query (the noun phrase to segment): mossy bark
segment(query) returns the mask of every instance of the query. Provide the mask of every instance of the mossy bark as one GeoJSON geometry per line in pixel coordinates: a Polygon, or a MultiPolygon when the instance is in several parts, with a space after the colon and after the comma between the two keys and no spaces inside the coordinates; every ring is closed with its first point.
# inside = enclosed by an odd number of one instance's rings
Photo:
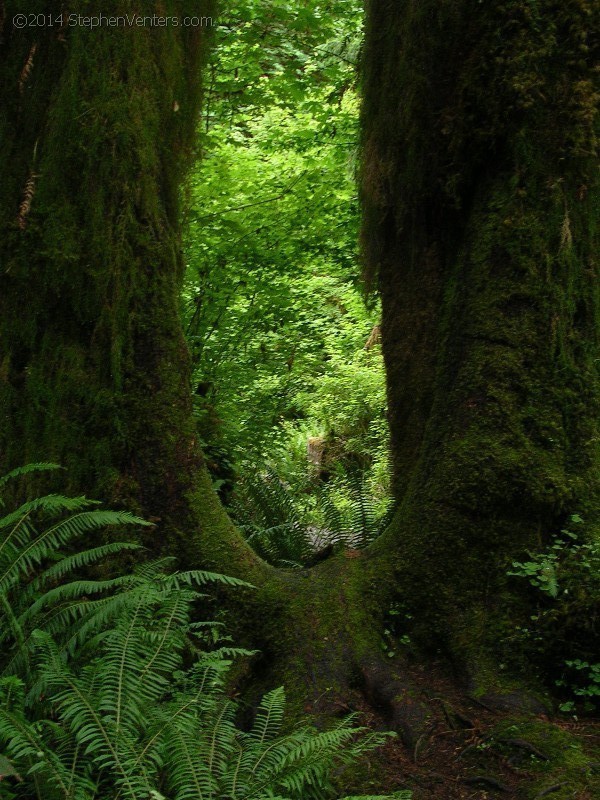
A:
{"type": "Polygon", "coordinates": [[[541,546],[576,510],[595,523],[598,510],[599,315],[598,264],[600,197],[597,163],[599,6],[586,0],[480,3],[463,0],[389,3],[385,0],[368,2],[362,185],[365,218],[363,239],[368,278],[378,281],[383,301],[382,337],[386,365],[396,492],[401,504],[395,523],[377,549],[395,553],[398,584],[422,620],[423,639],[471,655],[506,636],[515,590],[505,575],[513,560],[541,546]]]}
{"type": "Polygon", "coordinates": [[[210,29],[201,25],[183,26],[185,17],[211,14],[213,3],[180,0],[144,4],[144,17],[171,18],[166,25],[108,24],[107,18],[139,15],[139,4],[125,0],[80,3],[74,15],[60,2],[38,0],[24,11],[19,1],[2,3],[0,67],[0,148],[3,160],[0,190],[0,459],[3,468],[37,460],[53,460],[64,466],[68,488],[138,511],[160,524],[149,543],[154,551],[166,550],[196,564],[207,528],[215,545],[226,536],[231,560],[254,561],[220,508],[203,467],[191,410],[188,355],[179,318],[179,291],[183,272],[180,197],[185,171],[193,154],[201,92],[200,69],[210,29]],[[92,29],[77,17],[101,15],[105,20],[92,29]],[[30,21],[20,30],[11,23],[17,12],[30,21]]]}

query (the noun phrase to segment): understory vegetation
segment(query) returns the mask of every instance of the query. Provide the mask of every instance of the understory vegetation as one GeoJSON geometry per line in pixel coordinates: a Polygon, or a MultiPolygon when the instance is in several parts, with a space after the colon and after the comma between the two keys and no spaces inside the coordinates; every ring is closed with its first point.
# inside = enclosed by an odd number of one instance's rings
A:
{"type": "Polygon", "coordinates": [[[391,521],[396,506],[390,499],[385,506],[373,496],[371,486],[366,483],[365,476],[356,470],[341,475],[335,482],[327,484],[306,495],[303,504],[294,495],[289,485],[285,483],[272,471],[266,470],[256,476],[248,475],[241,478],[236,497],[231,509],[233,517],[251,545],[265,560],[279,567],[299,567],[313,564],[340,548],[362,549],[380,536],[391,521]]]}
{"type": "MultiPolygon", "coordinates": [[[[140,548],[135,543],[117,542],[86,549],[79,544],[96,528],[149,525],[126,512],[104,511],[87,499],[46,494],[3,514],[0,524],[0,797],[74,800],[144,798],[179,800],[207,798],[303,800],[333,797],[332,771],[351,767],[361,756],[382,744],[386,736],[368,732],[350,715],[328,730],[317,731],[305,723],[284,727],[285,696],[283,688],[272,689],[259,703],[250,725],[240,726],[238,704],[227,695],[227,673],[233,659],[250,657],[254,654],[231,646],[215,621],[198,621],[202,607],[207,611],[206,584],[251,588],[242,581],[203,571],[172,572],[172,559],[146,562],[135,570],[100,579],[80,577],[85,569],[140,548]]],[[[0,491],[18,477],[54,468],[48,464],[17,469],[0,480],[0,491]]],[[[392,797],[407,800],[411,794],[402,791],[392,797]]]]}
{"type": "Polygon", "coordinates": [[[529,553],[529,561],[514,562],[509,575],[529,581],[535,600],[535,612],[531,615],[529,625],[517,627],[512,644],[530,652],[530,656],[546,682],[552,684],[563,701],[560,707],[563,712],[597,712],[600,708],[600,608],[598,602],[600,595],[600,540],[588,534],[585,520],[578,514],[571,514],[568,525],[553,540],[547,549],[529,553]]]}

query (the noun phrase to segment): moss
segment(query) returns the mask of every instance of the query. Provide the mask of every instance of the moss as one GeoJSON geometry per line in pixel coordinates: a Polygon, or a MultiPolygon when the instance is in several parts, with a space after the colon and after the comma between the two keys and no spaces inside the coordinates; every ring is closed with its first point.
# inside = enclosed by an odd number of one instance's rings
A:
{"type": "MultiPolygon", "coordinates": [[[[66,466],[70,488],[133,508],[162,522],[162,544],[172,536],[182,544],[176,516],[190,520],[183,496],[192,488],[201,462],[194,435],[189,394],[189,364],[179,319],[179,292],[183,269],[180,244],[180,187],[193,150],[201,87],[199,65],[206,51],[206,30],[179,27],[87,28],[76,26],[19,30],[6,26],[0,68],[3,115],[0,125],[0,145],[6,162],[0,194],[0,339],[3,353],[0,449],[5,467],[32,460],[55,460],[66,466]],[[34,54],[26,85],[19,78],[32,49],[34,54]],[[29,193],[27,214],[20,220],[24,191],[29,193]]],[[[159,15],[199,14],[198,4],[182,0],[154,3],[159,15]]],[[[131,0],[109,0],[102,14],[129,14],[138,10],[131,0]]],[[[58,4],[39,1],[39,13],[59,13],[58,4]]],[[[6,3],[6,19],[19,10],[17,2],[6,3]]],[[[93,12],[93,4],[85,2],[77,13],[93,12]]],[[[188,546],[186,555],[199,559],[198,550],[188,546]]],[[[210,14],[211,2],[205,2],[201,14],[210,14]]]]}
{"type": "MultiPolygon", "coordinates": [[[[236,640],[260,650],[253,672],[252,684],[245,689],[249,703],[275,686],[283,684],[287,691],[290,720],[295,720],[309,712],[326,719],[348,711],[363,691],[361,668],[380,659],[381,647],[382,616],[392,596],[393,584],[378,579],[375,560],[364,557],[356,558],[342,553],[309,570],[274,570],[268,566],[261,576],[255,572],[257,591],[234,600],[232,619],[236,632],[236,640]]],[[[235,552],[231,555],[235,564],[235,552]]]]}
{"type": "Polygon", "coordinates": [[[364,61],[363,166],[364,249],[368,276],[380,284],[383,314],[382,328],[396,492],[401,502],[397,519],[380,546],[393,550],[398,582],[416,619],[415,635],[434,648],[446,647],[482,675],[490,653],[502,651],[509,628],[527,616],[527,597],[515,595],[506,573],[512,561],[544,544],[561,527],[567,514],[583,507],[591,520],[599,518],[598,441],[600,386],[597,357],[600,308],[597,275],[599,186],[596,157],[599,121],[595,42],[599,21],[595,5],[585,0],[482,3],[428,1],[391,5],[383,0],[370,0],[364,61]]]}
{"type": "Polygon", "coordinates": [[[533,799],[552,787],[557,787],[550,796],[559,800],[570,800],[574,797],[589,798],[596,797],[600,789],[600,772],[598,768],[600,753],[596,747],[586,745],[584,738],[573,734],[566,728],[553,723],[537,720],[508,720],[497,726],[492,733],[492,737],[498,747],[507,749],[506,742],[525,742],[533,746],[539,753],[540,757],[530,752],[521,768],[533,775],[530,785],[524,790],[524,797],[533,799]]]}

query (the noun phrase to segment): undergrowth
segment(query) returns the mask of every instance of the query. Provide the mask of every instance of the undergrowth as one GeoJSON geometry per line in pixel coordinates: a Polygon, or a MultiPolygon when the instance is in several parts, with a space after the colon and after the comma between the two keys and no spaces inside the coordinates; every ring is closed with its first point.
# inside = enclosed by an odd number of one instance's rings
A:
{"type": "Polygon", "coordinates": [[[312,501],[303,508],[294,490],[271,469],[266,468],[255,475],[244,478],[232,509],[239,526],[250,544],[262,558],[279,567],[305,567],[339,547],[357,549],[366,547],[384,531],[390,523],[396,508],[390,498],[383,504],[373,497],[362,473],[357,470],[347,469],[341,479],[332,484],[326,484],[307,500],[312,501]]]}
{"type": "Polygon", "coordinates": [[[600,708],[599,615],[598,599],[600,595],[600,541],[594,534],[587,531],[584,519],[578,514],[572,514],[567,525],[555,536],[547,547],[539,552],[529,552],[527,561],[514,561],[509,575],[527,580],[532,588],[536,607],[527,624],[519,627],[516,634],[531,652],[545,679],[557,686],[562,699],[561,710],[567,712],[577,711],[594,712],[600,708]]]}
{"type": "MultiPolygon", "coordinates": [[[[78,551],[77,540],[104,526],[148,525],[126,512],[104,511],[85,499],[48,495],[30,500],[0,519],[0,799],[37,798],[45,800],[140,800],[144,798],[155,800],[323,800],[332,796],[329,778],[333,770],[350,765],[386,738],[357,726],[354,715],[328,730],[316,731],[306,723],[284,728],[285,693],[280,687],[263,696],[248,730],[237,724],[238,704],[226,695],[226,679],[232,659],[252,654],[222,642],[218,649],[210,649],[217,623],[196,621],[205,598],[204,587],[208,582],[247,587],[242,581],[203,571],[170,572],[172,559],[143,563],[133,572],[101,580],[79,578],[81,570],[138,545],[120,541],[78,551]]],[[[30,465],[0,479],[0,493],[9,481],[54,465],[30,465]]],[[[410,793],[394,794],[395,800],[408,800],[410,793]]]]}

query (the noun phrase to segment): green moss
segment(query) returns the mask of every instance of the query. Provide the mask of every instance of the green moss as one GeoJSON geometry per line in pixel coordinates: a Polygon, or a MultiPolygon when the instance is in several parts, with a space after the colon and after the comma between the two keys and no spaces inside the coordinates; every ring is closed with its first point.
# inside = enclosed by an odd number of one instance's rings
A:
{"type": "Polygon", "coordinates": [[[308,711],[325,718],[337,715],[350,702],[354,692],[360,696],[363,679],[360,668],[381,659],[382,616],[392,596],[393,584],[377,579],[376,564],[365,556],[354,558],[342,553],[309,570],[274,570],[265,564],[266,572],[256,576],[257,591],[244,596],[234,608],[232,619],[236,629],[236,640],[258,648],[261,652],[254,670],[252,685],[246,689],[249,702],[276,685],[285,685],[291,720],[298,719],[308,711]]]}
{"type": "MultiPolygon", "coordinates": [[[[70,26],[61,31],[55,28],[7,30],[0,66],[3,115],[0,125],[0,143],[5,161],[0,198],[0,340],[4,356],[0,389],[0,452],[5,467],[34,460],[55,460],[66,466],[70,488],[126,505],[162,521],[163,542],[179,537],[176,517],[190,518],[182,497],[191,489],[200,465],[189,400],[189,364],[179,319],[179,292],[183,269],[180,244],[180,187],[193,150],[201,86],[199,65],[206,49],[206,30],[180,27],[122,28],[70,26]],[[26,85],[19,85],[24,63],[32,58],[26,85]]],[[[198,4],[182,0],[154,3],[159,15],[199,14],[198,4]]],[[[102,11],[106,15],[138,12],[134,2],[110,0],[102,11]]],[[[39,1],[39,13],[57,13],[56,3],[39,1]]],[[[19,10],[17,1],[7,3],[6,19],[19,10]]],[[[77,13],[93,12],[93,3],[83,2],[77,13]]],[[[206,2],[201,13],[210,13],[211,3],[206,2]]]]}
{"type": "Polygon", "coordinates": [[[482,675],[491,652],[502,651],[511,626],[527,616],[528,601],[505,575],[512,561],[548,541],[571,511],[584,507],[590,521],[599,518],[598,441],[600,382],[597,358],[600,308],[597,275],[600,192],[597,169],[598,79],[592,45],[600,23],[594,5],[586,0],[488,3],[430,2],[399,4],[370,0],[364,64],[363,165],[364,248],[368,278],[379,281],[396,494],[402,501],[397,519],[380,546],[394,550],[397,580],[417,621],[414,634],[434,648],[446,647],[482,675]]]}
{"type": "Polygon", "coordinates": [[[495,728],[492,735],[494,741],[502,747],[502,742],[518,740],[527,742],[547,758],[543,759],[530,753],[527,763],[523,765],[523,770],[530,773],[534,776],[523,796],[532,800],[551,787],[558,787],[550,796],[559,800],[570,800],[574,797],[596,797],[600,789],[600,772],[598,768],[600,753],[597,748],[587,746],[583,738],[572,733],[566,728],[553,723],[535,720],[505,722],[495,728]]]}

